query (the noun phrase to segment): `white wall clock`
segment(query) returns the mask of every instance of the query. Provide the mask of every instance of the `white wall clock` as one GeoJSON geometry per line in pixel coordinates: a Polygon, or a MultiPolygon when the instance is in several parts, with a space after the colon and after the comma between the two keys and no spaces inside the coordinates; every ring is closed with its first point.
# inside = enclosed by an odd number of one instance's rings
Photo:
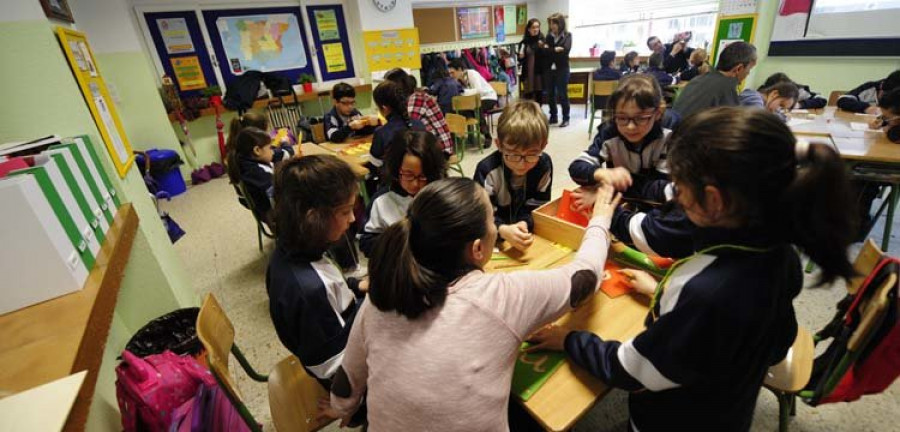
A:
{"type": "Polygon", "coordinates": [[[396,7],[397,0],[372,0],[375,6],[382,12],[388,12],[394,9],[395,5],[396,7]]]}

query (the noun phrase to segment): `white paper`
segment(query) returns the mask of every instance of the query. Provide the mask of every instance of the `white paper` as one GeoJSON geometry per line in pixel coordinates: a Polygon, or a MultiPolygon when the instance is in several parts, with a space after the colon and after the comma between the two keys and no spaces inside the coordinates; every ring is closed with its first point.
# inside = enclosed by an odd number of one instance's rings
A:
{"type": "Polygon", "coordinates": [[[67,377],[0,399],[0,432],[25,431],[58,431],[62,429],[73,405],[86,375],[86,371],[82,371],[67,377]]]}
{"type": "Polygon", "coordinates": [[[124,144],[119,134],[115,123],[112,117],[106,102],[102,95],[94,95],[94,101],[103,123],[113,144],[117,156],[119,161],[124,164],[130,158],[124,144]]]}
{"type": "Polygon", "coordinates": [[[879,131],[881,130],[875,129],[870,129],[867,123],[855,122],[851,122],[850,124],[850,128],[855,131],[867,131],[874,132],[879,131]]]}
{"type": "Polygon", "coordinates": [[[78,44],[81,49],[81,53],[86,63],[91,77],[97,77],[98,73],[93,60],[91,56],[90,51],[84,42],[79,42],[78,44]]]}
{"type": "Polygon", "coordinates": [[[185,18],[167,18],[165,19],[157,19],[157,25],[167,51],[168,55],[176,54],[191,53],[195,51],[194,47],[186,22],[185,18]]]}
{"type": "Polygon", "coordinates": [[[788,126],[792,128],[797,126],[814,122],[815,121],[810,119],[794,118],[792,117],[787,123],[788,126]]]}

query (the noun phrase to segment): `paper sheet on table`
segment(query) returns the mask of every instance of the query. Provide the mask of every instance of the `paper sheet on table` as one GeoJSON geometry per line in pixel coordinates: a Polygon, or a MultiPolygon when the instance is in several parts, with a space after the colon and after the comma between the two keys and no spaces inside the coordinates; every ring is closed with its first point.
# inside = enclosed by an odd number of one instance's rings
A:
{"type": "Polygon", "coordinates": [[[794,127],[805,124],[811,123],[815,120],[808,119],[798,118],[791,118],[786,124],[790,127],[794,127]]]}
{"type": "Polygon", "coordinates": [[[870,129],[867,123],[855,122],[851,122],[850,124],[850,128],[855,131],[879,132],[882,131],[879,129],[870,129]]]}
{"type": "Polygon", "coordinates": [[[86,375],[86,371],[82,371],[55,381],[0,399],[0,432],[25,431],[58,431],[62,429],[73,405],[86,375]]]}
{"type": "Polygon", "coordinates": [[[834,137],[833,141],[840,154],[860,156],[864,155],[868,152],[869,146],[865,140],[850,138],[844,138],[834,137]]]}

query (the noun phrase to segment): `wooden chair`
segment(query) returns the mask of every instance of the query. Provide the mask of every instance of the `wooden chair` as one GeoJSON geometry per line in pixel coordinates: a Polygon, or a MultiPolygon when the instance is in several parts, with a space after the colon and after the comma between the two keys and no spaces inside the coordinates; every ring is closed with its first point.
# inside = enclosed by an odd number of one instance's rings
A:
{"type": "Polygon", "coordinates": [[[484,113],[488,117],[489,125],[493,133],[496,134],[495,130],[496,126],[493,115],[502,113],[503,109],[509,104],[509,88],[507,83],[499,81],[491,81],[489,83],[498,96],[498,106],[484,113]],[[503,103],[499,103],[502,97],[503,103]]]}
{"type": "Polygon", "coordinates": [[[317,380],[307,374],[299,360],[295,356],[290,355],[279,362],[269,375],[268,386],[269,405],[273,423],[277,431],[285,431],[314,432],[332,423],[333,419],[317,420],[318,400],[329,394],[317,380]]]}
{"type": "Polygon", "coordinates": [[[836,90],[831,92],[827,103],[827,106],[837,106],[837,100],[842,96],[848,92],[844,91],[838,91],[836,90]]]}
{"type": "Polygon", "coordinates": [[[480,94],[476,94],[470,95],[453,96],[452,100],[452,107],[455,113],[461,115],[460,111],[470,111],[474,112],[474,118],[466,118],[467,132],[467,139],[471,139],[474,135],[474,140],[483,154],[483,139],[479,129],[481,115],[481,101],[480,94]]]}
{"type": "MultiPolygon", "coordinates": [[[[593,125],[598,107],[596,106],[601,102],[598,98],[604,98],[603,100],[611,96],[618,86],[618,81],[594,81],[591,86],[591,94],[589,100],[590,108],[589,137],[593,130],[593,125]]],[[[602,107],[598,109],[605,109],[602,107]]]]}
{"type": "Polygon", "coordinates": [[[234,327],[213,295],[209,292],[205,297],[196,321],[196,332],[207,353],[208,364],[213,375],[218,383],[250,429],[255,432],[261,432],[262,428],[249,411],[230,372],[229,367],[230,354],[233,354],[249,377],[258,382],[266,382],[269,378],[255,371],[234,342],[234,327]]]}
{"type": "Polygon", "coordinates": [[[460,176],[465,177],[461,163],[465,155],[465,142],[468,131],[467,128],[467,120],[464,116],[452,113],[446,113],[445,118],[454,142],[454,153],[448,161],[449,168],[461,174],[460,176]]]}
{"type": "Polygon", "coordinates": [[[787,431],[789,416],[795,415],[796,396],[808,383],[812,372],[814,356],[814,346],[813,339],[808,330],[802,327],[798,327],[795,340],[784,359],[779,363],[769,368],[764,381],[764,386],[775,394],[779,403],[779,432],[787,431]]]}
{"type": "Polygon", "coordinates": [[[260,252],[263,252],[262,236],[272,239],[275,238],[274,232],[268,227],[268,225],[259,219],[256,212],[255,205],[246,190],[246,186],[241,181],[236,188],[238,195],[238,200],[248,208],[253,216],[257,226],[258,242],[258,247],[260,252]]]}

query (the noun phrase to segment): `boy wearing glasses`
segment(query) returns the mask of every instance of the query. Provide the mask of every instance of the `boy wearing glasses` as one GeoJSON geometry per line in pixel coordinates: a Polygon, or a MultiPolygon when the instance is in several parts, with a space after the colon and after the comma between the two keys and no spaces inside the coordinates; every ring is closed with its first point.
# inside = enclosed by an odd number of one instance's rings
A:
{"type": "Polygon", "coordinates": [[[351,137],[371,135],[378,124],[376,118],[365,117],[355,107],[355,88],[347,83],[338,83],[332,87],[333,108],[324,116],[323,121],[325,126],[326,138],[331,142],[340,143],[351,137]]]}
{"type": "MultiPolygon", "coordinates": [[[[666,161],[667,148],[666,138],[671,131],[662,127],[662,93],[658,82],[650,75],[630,75],[622,79],[617,90],[610,96],[609,106],[614,108],[613,120],[615,127],[612,137],[606,138],[599,134],[588,149],[569,165],[570,177],[581,186],[592,187],[602,183],[608,183],[624,193],[624,197],[662,203],[671,199],[671,189],[666,161]]],[[[576,192],[576,203],[590,199],[580,192],[576,192]]],[[[589,208],[592,202],[581,203],[589,208]]]]}
{"type": "Polygon", "coordinates": [[[543,152],[548,142],[548,120],[534,101],[521,100],[506,106],[498,120],[496,144],[499,149],[478,163],[473,179],[484,187],[494,208],[495,220],[500,238],[510,243],[512,247],[523,251],[529,248],[533,242],[533,226],[532,211],[550,200],[553,168],[551,158],[543,152]]]}

